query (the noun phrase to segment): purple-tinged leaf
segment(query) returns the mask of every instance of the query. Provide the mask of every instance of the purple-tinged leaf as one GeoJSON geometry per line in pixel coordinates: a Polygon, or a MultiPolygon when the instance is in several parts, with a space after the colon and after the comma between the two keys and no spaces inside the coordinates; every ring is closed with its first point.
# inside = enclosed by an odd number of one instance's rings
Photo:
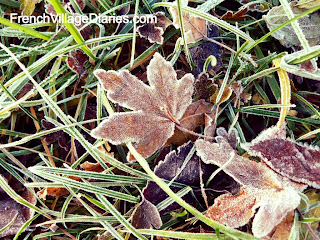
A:
{"type": "Polygon", "coordinates": [[[70,52],[68,57],[67,60],[67,64],[70,69],[78,74],[79,78],[85,73],[86,69],[85,65],[86,63],[89,59],[88,55],[86,54],[81,50],[74,50],[70,52]]]}
{"type": "Polygon", "coordinates": [[[293,140],[286,137],[285,127],[283,124],[283,127],[279,128],[275,126],[269,128],[260,133],[258,137],[254,139],[251,143],[242,144],[241,146],[251,155],[260,157],[268,166],[278,173],[291,179],[294,181],[307,184],[316,188],[320,188],[320,154],[319,149],[311,146],[299,144],[293,140]]]}
{"type": "MultiPolygon", "coordinates": [[[[194,154],[191,157],[188,162],[185,163],[186,159],[194,145],[191,141],[178,148],[177,153],[176,151],[172,151],[166,155],[165,159],[159,163],[155,169],[155,174],[159,177],[171,181],[173,178],[175,182],[184,184],[195,188],[200,189],[200,164],[201,167],[203,182],[207,181],[213,172],[217,169],[215,165],[209,164],[201,163],[199,157],[194,154]]],[[[143,192],[144,197],[155,205],[156,205],[164,200],[169,196],[154,182],[149,182],[143,192]]],[[[221,191],[225,190],[234,192],[238,190],[238,185],[231,179],[226,180],[226,176],[222,171],[219,175],[219,181],[212,182],[207,188],[221,191]]],[[[180,207],[177,203],[174,203],[162,210],[161,213],[172,211],[180,207]]],[[[192,203],[194,199],[189,194],[184,197],[188,202],[192,203]]],[[[171,186],[170,188],[175,192],[179,192],[180,188],[171,186]]]]}
{"type": "Polygon", "coordinates": [[[162,225],[162,221],[159,213],[156,207],[152,203],[145,199],[143,199],[141,203],[137,206],[133,214],[132,219],[132,226],[138,229],[152,229],[153,227],[157,229],[161,227],[162,225]]]}
{"type": "Polygon", "coordinates": [[[225,133],[219,131],[221,135],[216,138],[217,142],[213,143],[202,140],[197,140],[196,145],[197,153],[205,163],[211,163],[223,168],[221,169],[242,185],[240,194],[234,196],[230,194],[226,194],[222,195],[216,199],[214,205],[209,208],[207,215],[213,219],[228,226],[236,228],[245,225],[254,216],[252,224],[252,231],[255,237],[265,237],[291,212],[300,204],[300,197],[298,193],[304,189],[306,185],[293,182],[287,178],[280,175],[273,171],[263,163],[259,163],[248,159],[239,155],[222,135],[227,137],[225,133]],[[254,217],[255,210],[259,209],[254,217]]]}

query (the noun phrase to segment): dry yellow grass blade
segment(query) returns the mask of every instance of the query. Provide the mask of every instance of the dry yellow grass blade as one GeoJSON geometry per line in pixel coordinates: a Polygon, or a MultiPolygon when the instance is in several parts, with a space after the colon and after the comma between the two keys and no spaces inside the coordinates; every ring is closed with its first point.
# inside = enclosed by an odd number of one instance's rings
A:
{"type": "MultiPolygon", "coordinates": [[[[286,105],[290,105],[291,93],[290,80],[286,71],[280,68],[277,72],[278,73],[281,91],[281,104],[286,105]]],[[[282,107],[280,111],[280,117],[278,121],[277,126],[279,127],[284,123],[286,115],[287,115],[290,109],[290,107],[282,107]]],[[[274,60],[273,59],[273,63],[275,67],[276,67],[280,66],[281,58],[279,58],[274,60]]]]}

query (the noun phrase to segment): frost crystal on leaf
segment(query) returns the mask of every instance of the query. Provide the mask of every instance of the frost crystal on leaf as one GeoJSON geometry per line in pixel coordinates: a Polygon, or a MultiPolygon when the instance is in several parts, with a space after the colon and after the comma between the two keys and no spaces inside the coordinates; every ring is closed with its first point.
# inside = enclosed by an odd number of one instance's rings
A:
{"type": "Polygon", "coordinates": [[[243,144],[242,147],[251,155],[260,157],[268,166],[278,173],[289,178],[297,182],[304,183],[316,188],[320,188],[320,154],[319,150],[313,147],[299,144],[290,139],[286,138],[286,134],[284,126],[280,128],[273,126],[260,133],[260,135],[250,143],[243,144]]]}
{"type": "Polygon", "coordinates": [[[197,140],[196,145],[197,153],[205,163],[211,163],[223,168],[224,171],[242,185],[240,194],[236,195],[226,194],[222,195],[216,199],[214,205],[209,208],[207,216],[223,224],[236,228],[245,225],[254,216],[252,227],[253,234],[257,237],[262,237],[266,236],[291,212],[300,204],[300,197],[297,193],[305,188],[305,185],[292,182],[288,179],[279,175],[266,166],[264,163],[258,163],[250,160],[244,157],[239,156],[236,152],[230,145],[226,139],[221,136],[217,138],[217,143],[213,143],[202,140],[197,140]],[[230,158],[231,152],[235,152],[235,157],[227,164],[230,158]],[[255,214],[256,209],[258,209],[257,213],[255,214]]]}
{"type": "MultiPolygon", "coordinates": [[[[101,69],[95,71],[94,74],[100,81],[107,93],[108,98],[126,108],[134,110],[130,112],[115,113],[101,123],[97,128],[92,131],[92,136],[99,138],[103,138],[114,144],[118,144],[130,141],[135,142],[135,147],[140,154],[146,158],[150,156],[161,147],[165,145],[166,141],[173,135],[175,127],[184,114],[187,108],[191,104],[192,98],[194,77],[190,74],[187,74],[179,80],[177,80],[177,75],[170,63],[165,60],[159,53],[156,53],[147,68],[147,73],[149,85],[145,84],[126,70],[123,70],[118,72],[111,70],[107,72],[101,69]]],[[[129,155],[129,160],[133,160],[133,156],[129,155]]]]}
{"type": "Polygon", "coordinates": [[[159,229],[162,225],[162,221],[159,213],[155,205],[152,204],[152,203],[145,199],[142,200],[142,201],[136,208],[132,215],[132,226],[133,226],[138,229],[152,229],[153,227],[159,229]]]}

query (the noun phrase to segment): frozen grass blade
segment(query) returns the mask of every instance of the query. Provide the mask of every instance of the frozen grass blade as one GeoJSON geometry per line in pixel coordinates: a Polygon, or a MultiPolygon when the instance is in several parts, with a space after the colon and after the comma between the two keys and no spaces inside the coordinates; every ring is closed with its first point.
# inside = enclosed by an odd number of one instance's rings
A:
{"type": "MultiPolygon", "coordinates": [[[[71,34],[76,42],[79,44],[85,44],[85,42],[82,36],[79,31],[75,26],[74,24],[70,23],[67,21],[66,21],[62,24],[64,24],[71,34]]],[[[49,0],[50,4],[51,3],[55,10],[57,14],[59,14],[63,16],[70,16],[70,13],[68,13],[60,2],[59,0],[49,0]]],[[[81,47],[84,52],[90,57],[96,61],[98,60],[93,54],[89,48],[85,45],[81,47]]]]}
{"type": "Polygon", "coordinates": [[[44,40],[48,40],[51,38],[37,31],[27,27],[21,25],[14,22],[12,22],[7,19],[0,17],[0,24],[3,24],[8,26],[14,29],[18,30],[36,38],[38,38],[44,40]]]}

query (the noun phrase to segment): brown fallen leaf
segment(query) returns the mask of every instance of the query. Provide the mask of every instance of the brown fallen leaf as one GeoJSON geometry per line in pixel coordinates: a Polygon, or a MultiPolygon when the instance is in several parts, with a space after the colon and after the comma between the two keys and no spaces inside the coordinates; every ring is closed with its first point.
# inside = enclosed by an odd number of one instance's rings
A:
{"type": "Polygon", "coordinates": [[[86,69],[85,65],[86,63],[89,59],[88,55],[85,54],[82,50],[78,49],[70,52],[66,60],[67,64],[68,67],[74,72],[78,74],[79,78],[85,73],[86,69]]]}
{"type": "Polygon", "coordinates": [[[214,80],[208,77],[210,76],[206,73],[201,73],[197,78],[194,85],[195,85],[195,94],[194,98],[197,99],[203,99],[207,101],[209,101],[211,95],[212,96],[214,94],[213,81],[214,80]]]}
{"type": "Polygon", "coordinates": [[[80,165],[81,169],[82,168],[86,171],[101,172],[103,172],[105,169],[99,164],[101,163],[92,163],[87,161],[80,165]]]}
{"type": "Polygon", "coordinates": [[[234,196],[230,194],[226,194],[222,195],[216,199],[214,205],[208,209],[207,216],[219,222],[231,227],[236,228],[245,225],[254,216],[252,224],[252,231],[255,237],[265,237],[290,213],[300,204],[300,197],[298,193],[304,189],[306,185],[296,183],[276,173],[264,164],[252,161],[244,157],[239,156],[235,150],[230,145],[226,139],[221,136],[218,136],[215,143],[197,139],[196,144],[197,153],[205,163],[211,163],[217,165],[222,168],[225,172],[242,185],[240,194],[234,196]]]}
{"type": "MultiPolygon", "coordinates": [[[[198,17],[186,12],[182,12],[183,21],[183,25],[185,36],[186,44],[193,43],[197,42],[204,39],[207,35],[207,22],[205,19],[198,17]]],[[[173,24],[176,29],[180,29],[180,22],[177,8],[170,7],[169,10],[173,20],[173,24]]],[[[182,6],[187,6],[188,2],[189,1],[182,1],[182,6]]]]}
{"type": "Polygon", "coordinates": [[[248,12],[248,8],[245,8],[241,9],[235,13],[231,12],[232,11],[227,11],[221,18],[222,20],[237,21],[241,21],[245,19],[246,19],[247,15],[244,15],[248,12]]]}
{"type": "Polygon", "coordinates": [[[288,214],[282,221],[272,232],[267,238],[273,240],[288,240],[290,236],[290,235],[294,220],[294,213],[292,212],[288,214]]]}
{"type": "Polygon", "coordinates": [[[46,197],[49,196],[60,196],[69,194],[69,191],[67,189],[58,187],[48,187],[46,188],[45,188],[38,192],[37,195],[42,199],[46,200],[46,197]]]}
{"type": "MultiPolygon", "coordinates": [[[[4,193],[0,193],[0,215],[1,213],[0,229],[4,228],[8,224],[12,221],[15,216],[16,218],[12,224],[12,225],[0,234],[0,238],[16,234],[25,223],[32,218],[34,214],[34,210],[33,210],[22,205],[17,202],[6,194],[4,193]]],[[[35,205],[37,201],[36,197],[28,190],[26,188],[21,196],[26,200],[32,204],[35,205]]]]}
{"type": "Polygon", "coordinates": [[[157,22],[155,23],[148,23],[138,27],[137,30],[140,36],[140,37],[147,38],[151,44],[155,42],[159,44],[163,44],[163,36],[162,36],[167,27],[173,23],[166,17],[164,13],[160,12],[158,12],[153,15],[157,17],[157,22]]]}
{"type": "MultiPolygon", "coordinates": [[[[170,63],[165,60],[159,53],[156,53],[147,68],[147,73],[149,85],[145,84],[127,71],[123,70],[118,72],[110,70],[107,72],[101,69],[95,71],[94,74],[99,80],[106,91],[109,99],[133,111],[112,114],[109,118],[105,120],[95,129],[91,133],[93,137],[102,138],[114,144],[120,144],[128,141],[135,142],[134,146],[141,155],[146,158],[150,156],[160,148],[164,146],[168,139],[173,135],[176,125],[180,124],[180,120],[183,116],[187,108],[191,104],[192,98],[194,77],[190,74],[187,74],[178,81],[176,73],[170,63]]],[[[133,161],[133,156],[129,155],[128,159],[133,161]]]]}
{"type": "Polygon", "coordinates": [[[152,203],[145,199],[143,199],[141,203],[137,205],[136,209],[135,210],[132,215],[132,226],[138,229],[152,229],[153,227],[157,229],[161,227],[162,225],[162,221],[159,213],[155,205],[152,204],[152,203]]]}
{"type": "MultiPolygon", "coordinates": [[[[205,100],[200,100],[198,101],[193,103],[189,105],[185,112],[180,121],[180,126],[184,129],[186,129],[190,131],[193,131],[198,127],[204,124],[205,122],[205,114],[207,114],[211,113],[211,112],[213,105],[204,101],[205,100]]],[[[175,128],[174,135],[167,141],[167,145],[174,144],[178,146],[182,145],[190,140],[195,141],[198,137],[196,136],[179,129],[180,128],[175,128]]]]}
{"type": "Polygon", "coordinates": [[[281,128],[274,126],[267,129],[260,133],[258,137],[254,139],[251,143],[241,144],[241,147],[245,149],[250,155],[259,157],[271,168],[278,173],[291,179],[294,181],[307,184],[315,188],[320,188],[320,153],[318,148],[297,143],[293,140],[286,137],[285,124],[281,128]]]}
{"type": "MultiPolygon", "coordinates": [[[[199,163],[199,157],[194,153],[187,162],[186,160],[191,151],[193,151],[194,143],[190,141],[179,147],[178,146],[177,151],[174,150],[168,153],[163,160],[158,163],[154,170],[155,174],[160,178],[170,181],[174,180],[174,182],[183,184],[191,187],[194,189],[201,189],[201,181],[206,182],[217,167],[211,164],[199,163]]],[[[221,171],[218,175],[219,181],[211,181],[209,185],[205,188],[217,191],[239,192],[239,184],[221,171]]],[[[164,200],[169,197],[155,182],[149,181],[147,185],[143,190],[143,194],[146,200],[150,201],[152,204],[157,205],[164,200]]],[[[160,215],[181,208],[181,206],[175,202],[160,211],[160,215]]],[[[195,200],[195,196],[200,195],[201,191],[195,191],[194,194],[187,194],[182,198],[189,203],[193,203],[195,200]]],[[[181,188],[170,185],[171,191],[178,192],[181,188]]]]}
{"type": "Polygon", "coordinates": [[[150,43],[154,43],[155,42],[159,44],[162,44],[163,42],[163,36],[162,36],[164,32],[162,28],[158,27],[155,26],[155,24],[149,23],[142,26],[139,26],[137,29],[138,32],[140,37],[148,39],[150,43]]]}
{"type": "MultiPolygon", "coordinates": [[[[55,142],[56,141],[58,141],[59,146],[65,150],[66,152],[68,149],[68,144],[69,138],[68,134],[63,131],[58,131],[51,133],[44,136],[45,142],[49,145],[55,142]]],[[[55,128],[56,126],[52,123],[43,119],[41,122],[41,125],[47,130],[55,128]]]]}
{"type": "Polygon", "coordinates": [[[219,100],[217,102],[217,98],[220,90],[217,85],[214,85],[215,89],[216,89],[214,94],[210,97],[210,101],[216,104],[220,104],[228,100],[232,94],[232,88],[228,86],[225,87],[221,96],[219,100]]]}

